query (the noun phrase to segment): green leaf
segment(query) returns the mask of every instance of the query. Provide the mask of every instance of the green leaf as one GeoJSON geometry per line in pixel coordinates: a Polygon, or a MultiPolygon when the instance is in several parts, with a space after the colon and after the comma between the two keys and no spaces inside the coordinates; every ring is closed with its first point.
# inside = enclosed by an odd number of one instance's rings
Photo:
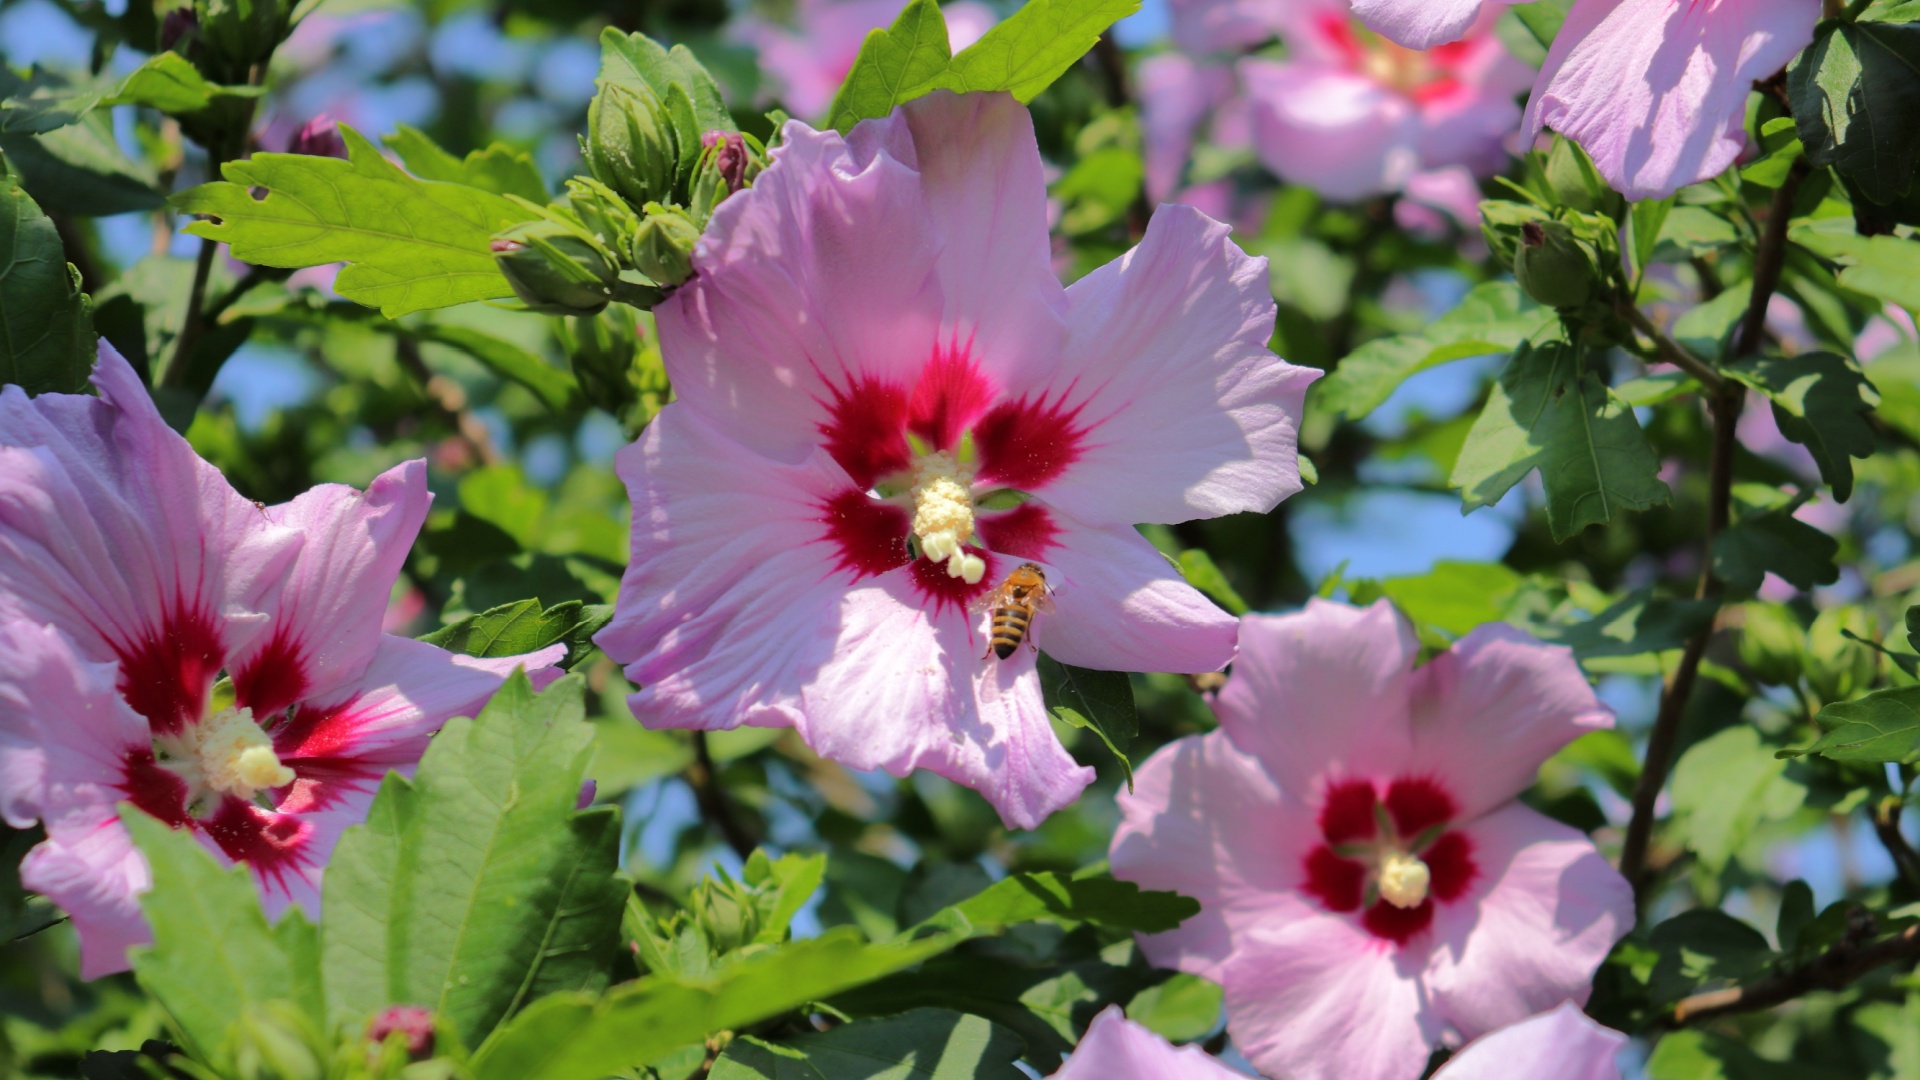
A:
{"type": "Polygon", "coordinates": [[[1501,604],[1523,581],[1519,574],[1501,564],[1439,560],[1427,574],[1390,578],[1381,582],[1381,590],[1416,623],[1431,625],[1453,636],[1463,635],[1482,624],[1502,621],[1506,614],[1501,604]]]}
{"type": "Polygon", "coordinates": [[[1796,123],[1810,163],[1833,167],[1876,204],[1892,204],[1909,190],[1920,154],[1920,26],[1879,22],[1826,21],[1817,29],[1813,42],[1788,69],[1788,90],[1796,123]]]}
{"type": "Polygon", "coordinates": [[[1126,1014],[1129,1019],[1176,1043],[1195,1041],[1210,1034],[1219,1023],[1223,1002],[1223,991],[1219,984],[1192,974],[1178,973],[1163,982],[1140,992],[1126,1006],[1126,1014]]]}
{"type": "Polygon", "coordinates": [[[66,262],[64,245],[52,222],[10,176],[0,175],[0,382],[20,385],[30,395],[48,392],[77,393],[83,390],[95,358],[96,340],[91,323],[89,298],[81,292],[77,272],[66,262]]]}
{"type": "Polygon", "coordinates": [[[1743,516],[1739,522],[1713,538],[1713,575],[1745,594],[1756,593],[1769,570],[1801,590],[1838,581],[1839,572],[1835,559],[1839,549],[1838,541],[1816,528],[1791,516],[1796,504],[1782,506],[1743,516]]]}
{"type": "Polygon", "coordinates": [[[1728,375],[1766,394],[1772,403],[1775,420],[1785,437],[1808,448],[1837,501],[1845,502],[1851,495],[1853,476],[1850,458],[1871,456],[1875,446],[1874,430],[1866,415],[1879,402],[1876,390],[1851,360],[1833,353],[1817,352],[1790,358],[1760,358],[1743,361],[1727,368],[1728,375]]]}
{"type": "Polygon", "coordinates": [[[1043,653],[1037,661],[1044,701],[1052,714],[1058,719],[1073,726],[1092,730],[1120,762],[1131,790],[1132,770],[1127,752],[1137,731],[1137,716],[1130,678],[1126,673],[1078,668],[1063,664],[1043,653]]]}
{"type": "Polygon", "coordinates": [[[845,135],[860,119],[885,117],[898,105],[922,92],[948,65],[951,58],[947,28],[936,0],[911,0],[887,28],[870,30],[849,73],[835,96],[829,114],[828,125],[845,135]]]}
{"type": "Polygon", "coordinates": [[[1634,257],[1634,269],[1637,274],[1643,274],[1659,241],[1662,229],[1674,207],[1674,198],[1670,196],[1663,199],[1646,199],[1632,204],[1629,216],[1629,225],[1631,233],[1631,247],[1634,257]]]}
{"type": "Polygon", "coordinates": [[[982,1018],[942,1009],[921,1008],[882,1019],[858,1020],[823,1033],[784,1040],[777,1051],[756,1040],[737,1044],[716,1065],[711,1077],[747,1080],[961,1080],[1018,1080],[1026,1075],[1014,1063],[1022,1054],[1025,1046],[1017,1035],[982,1018]],[[797,1072],[791,1063],[797,1060],[809,1071],[797,1072]],[[799,1055],[797,1059],[784,1056],[779,1050],[799,1055]]]}
{"type": "Polygon", "coordinates": [[[222,85],[210,82],[184,57],[175,52],[164,52],[153,56],[126,77],[115,92],[100,101],[101,105],[129,104],[150,107],[167,114],[178,116],[199,112],[221,98],[248,98],[262,96],[266,87],[222,85]]]}
{"type": "Polygon", "coordinates": [[[1649,986],[1656,1003],[1669,1004],[1704,988],[1721,986],[1749,978],[1764,970],[1775,956],[1763,935],[1750,926],[1717,909],[1697,909],[1681,913],[1653,928],[1649,942],[1659,954],[1649,986]]]}
{"type": "Polygon", "coordinates": [[[830,112],[830,124],[844,133],[860,120],[886,116],[897,106],[940,88],[962,93],[1008,91],[1023,104],[1031,101],[1092,48],[1106,28],[1139,9],[1139,0],[1031,0],[960,53],[948,59],[945,26],[932,0],[910,4],[887,30],[870,32],[830,112]]]}
{"type": "Polygon", "coordinates": [[[445,324],[428,324],[415,327],[391,326],[391,332],[398,336],[405,335],[457,349],[478,361],[502,378],[519,384],[533,393],[549,409],[557,413],[567,410],[579,393],[578,384],[571,374],[552,365],[536,354],[501,338],[472,328],[445,324]]]}
{"type": "Polygon", "coordinates": [[[1800,808],[1805,801],[1806,787],[1787,776],[1787,765],[1750,725],[1737,725],[1719,732],[1691,746],[1674,767],[1671,790],[1675,818],[1672,828],[1697,855],[1705,868],[1716,874],[1725,869],[1760,823],[1781,820],[1800,808]]]}
{"type": "Polygon", "coordinates": [[[384,137],[383,142],[398,155],[408,171],[422,180],[449,182],[474,187],[502,196],[515,195],[537,204],[545,204],[552,196],[530,154],[499,142],[469,153],[462,160],[444,150],[418,129],[402,124],[395,133],[384,137]]]}
{"type": "Polygon", "coordinates": [[[574,810],[593,737],[583,717],[580,680],[568,677],[537,696],[523,673],[514,673],[475,720],[453,719],[430,743],[412,783],[389,777],[364,827],[349,830],[325,882],[326,967],[335,1014],[362,1017],[388,1003],[426,1004],[470,1046],[531,999],[550,992],[596,988],[605,985],[628,885],[617,873],[618,829],[613,807],[574,810]]]}
{"type": "Polygon", "coordinates": [[[1181,551],[1178,560],[1179,568],[1185,580],[1234,615],[1244,615],[1250,607],[1228,581],[1223,573],[1204,549],[1192,548],[1181,551]]]}
{"type": "Polygon", "coordinates": [[[739,955],[709,978],[691,979],[652,976],[618,986],[604,995],[555,994],[536,1002],[493,1035],[475,1054],[470,1068],[476,1080],[594,1080],[656,1058],[722,1030],[737,1030],[922,962],[955,946],[975,932],[962,921],[885,944],[868,944],[851,928],[837,928],[815,938],[739,955]]]}
{"type": "Polygon", "coordinates": [[[1564,542],[1589,525],[1606,523],[1623,510],[1643,510],[1670,502],[1671,492],[1658,477],[1658,462],[1631,410],[1591,373],[1580,373],[1576,348],[1558,342],[1537,346],[1524,344],[1513,356],[1462,447],[1449,483],[1462,490],[1466,510],[1495,503],[1527,473],[1538,467],[1546,489],[1548,520],[1554,540],[1564,542]]]}
{"type": "Polygon", "coordinates": [[[1682,648],[1691,637],[1710,624],[1719,606],[1712,600],[1655,598],[1651,588],[1641,588],[1612,604],[1589,620],[1570,626],[1536,626],[1533,631],[1544,640],[1571,647],[1580,660],[1641,655],[1682,648]]]}
{"type": "Polygon", "coordinates": [[[1718,1034],[1693,1030],[1671,1032],[1660,1039],[1646,1065],[1647,1080],[1829,1080],[1826,1076],[1814,1076],[1803,1063],[1779,1063],[1762,1058],[1737,1040],[1718,1034]]]}
{"type": "Polygon", "coordinates": [[[1856,700],[1827,705],[1814,718],[1815,725],[1825,733],[1813,745],[1791,754],[1817,754],[1838,761],[1913,763],[1920,760],[1920,687],[1909,686],[1879,690],[1856,700]]]}
{"type": "Polygon", "coordinates": [[[1564,22],[1571,7],[1572,0],[1535,0],[1535,2],[1519,4],[1512,9],[1513,13],[1533,36],[1542,48],[1549,48],[1564,22]]]}
{"type": "Polygon", "coordinates": [[[456,653],[492,659],[534,652],[556,643],[568,644],[567,664],[577,663],[591,647],[591,637],[612,620],[611,605],[586,605],[575,599],[544,609],[537,597],[498,607],[463,619],[422,636],[421,640],[456,653]]]}
{"type": "Polygon", "coordinates": [[[1197,901],[1173,892],[1142,890],[1136,885],[1106,876],[1072,878],[1049,872],[1013,874],[928,920],[926,925],[939,926],[956,914],[978,932],[996,933],[1016,924],[1045,920],[1072,925],[1084,923],[1126,932],[1159,933],[1171,930],[1200,910],[1197,901]]]}
{"type": "Polygon", "coordinates": [[[1855,234],[1851,216],[1789,227],[1790,239],[1841,265],[1838,284],[1911,309],[1920,309],[1920,241],[1888,235],[1865,237],[1855,234]]]}
{"type": "Polygon", "coordinates": [[[0,149],[22,186],[49,212],[92,217],[151,210],[164,206],[167,198],[155,187],[158,179],[151,165],[131,157],[121,148],[106,115],[96,113],[41,136],[0,135],[0,149]]]}
{"type": "Polygon", "coordinates": [[[1557,322],[1556,313],[1529,300],[1513,282],[1503,281],[1476,285],[1457,307],[1420,334],[1377,339],[1348,354],[1314,389],[1319,406],[1352,419],[1362,418],[1384,403],[1401,383],[1418,372],[1437,365],[1471,357],[1512,351],[1557,322]]]}
{"type": "Polygon", "coordinates": [[[1705,207],[1680,205],[1674,207],[1666,217],[1654,249],[1649,258],[1653,261],[1680,261],[1736,245],[1740,242],[1740,232],[1730,221],[1705,207]]]}
{"type": "Polygon", "coordinates": [[[141,897],[142,910],[152,931],[153,943],[132,952],[133,967],[139,984],[165,1007],[189,1051],[202,1062],[216,1062],[230,1029],[249,1006],[289,997],[296,973],[279,937],[265,920],[249,870],[243,867],[221,868],[190,832],[175,830],[128,805],[122,809],[122,819],[151,869],[152,889],[141,897]]]}
{"type": "Polygon", "coordinates": [[[488,246],[494,234],[511,225],[536,218],[536,212],[492,193],[464,185],[416,180],[385,159],[365,138],[343,124],[339,129],[349,148],[349,160],[282,154],[260,154],[223,166],[225,181],[206,184],[173,197],[180,211],[214,218],[188,226],[187,232],[230,244],[234,257],[260,265],[298,268],[346,261],[334,287],[344,297],[380,309],[389,319],[415,311],[513,295],[488,246]],[[267,193],[257,200],[249,191],[257,186],[267,193]]]}

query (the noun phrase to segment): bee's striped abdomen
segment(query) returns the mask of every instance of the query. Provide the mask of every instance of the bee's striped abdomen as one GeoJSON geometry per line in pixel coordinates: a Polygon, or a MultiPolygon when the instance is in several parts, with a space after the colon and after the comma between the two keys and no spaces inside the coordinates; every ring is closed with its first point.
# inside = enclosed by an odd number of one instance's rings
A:
{"type": "Polygon", "coordinates": [[[1011,656],[1024,639],[1031,621],[1030,609],[1020,606],[1007,605],[994,609],[991,622],[991,642],[993,653],[1002,660],[1011,656]]]}

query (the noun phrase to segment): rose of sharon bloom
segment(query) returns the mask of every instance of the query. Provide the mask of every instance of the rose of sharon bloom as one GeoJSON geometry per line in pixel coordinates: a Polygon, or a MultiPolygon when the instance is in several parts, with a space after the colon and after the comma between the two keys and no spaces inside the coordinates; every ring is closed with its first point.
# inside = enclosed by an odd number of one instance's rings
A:
{"type": "Polygon", "coordinates": [[[1433,1080],[1622,1080],[1617,1058],[1629,1040],[1625,1035],[1595,1023],[1569,1001],[1555,1008],[1485,1035],[1465,1047],[1436,1072],[1433,1080]]]}
{"type": "Polygon", "coordinates": [[[1293,6],[1283,36],[1291,49],[1285,61],[1256,57],[1240,61],[1239,72],[1252,106],[1255,149],[1273,173],[1336,200],[1352,200],[1402,190],[1416,174],[1460,165],[1481,176],[1497,172],[1506,159],[1505,141],[1521,119],[1513,98],[1528,84],[1528,69],[1508,53],[1493,32],[1491,19],[1475,26],[1464,40],[1422,53],[1408,50],[1367,30],[1353,16],[1345,0],[1303,0],[1293,6]]]}
{"type": "Polygon", "coordinates": [[[125,948],[148,939],[135,897],[149,885],[148,869],[115,813],[122,801],[195,836],[225,861],[247,863],[272,914],[295,902],[315,907],[321,871],[341,830],[361,818],[383,773],[416,763],[428,738],[448,717],[473,713],[515,667],[544,668],[561,657],[563,646],[522,657],[480,661],[379,632],[388,596],[431,501],[422,462],[404,463],[376,479],[365,493],[337,485],[319,486],[287,504],[263,508],[243,498],[163,422],[134,371],[103,342],[94,378],[100,397],[0,391],[0,816],[17,828],[41,821],[48,835],[21,863],[22,882],[67,909],[82,937],[82,974],[90,978],[126,968],[125,948]]]}
{"type": "Polygon", "coordinates": [[[1111,1006],[1096,1016],[1081,1041],[1051,1080],[1249,1080],[1243,1074],[1226,1066],[1196,1045],[1176,1048],[1156,1033],[1125,1018],[1119,1006],[1111,1006]]]}
{"type": "MultiPolygon", "coordinates": [[[[798,117],[823,121],[835,95],[848,75],[870,30],[889,26],[905,6],[905,0],[798,0],[792,26],[752,14],[732,21],[728,36],[757,50],[761,70],[768,75],[773,97],[798,117]]],[[[941,8],[947,26],[950,51],[957,52],[974,43],[998,21],[992,9],[978,0],[957,0],[941,8]]]]}
{"type": "Polygon", "coordinates": [[[1509,626],[1483,626],[1417,670],[1418,640],[1387,600],[1362,609],[1317,600],[1298,614],[1243,619],[1239,656],[1215,706],[1221,729],[1163,747],[1138,772],[1110,853],[1116,877],[1196,897],[1203,911],[1174,931],[1141,939],[1149,959],[1221,982],[1234,1042],[1261,1071],[1293,1080],[1414,1080],[1448,1032],[1470,1040],[1566,1000],[1585,1001],[1593,971],[1633,922],[1632,891],[1583,835],[1516,802],[1545,759],[1574,737],[1612,724],[1566,648],[1545,646],[1509,626]]]}
{"type": "Polygon", "coordinates": [[[854,768],[928,769],[983,792],[1010,826],[1031,827],[1076,796],[1092,778],[1057,743],[1041,700],[1032,644],[1070,665],[1119,670],[1209,671],[1232,659],[1237,625],[1181,579],[1132,526],[1267,509],[1300,487],[1294,448],[1305,388],[1318,373],[1283,363],[1265,348],[1275,316],[1264,264],[1231,244],[1226,227],[1182,206],[1162,207],[1137,248],[1065,289],[1051,271],[1043,168],[1028,113],[1009,96],[939,93],[840,135],[791,123],[769,169],[719,209],[694,252],[695,277],[655,312],[676,399],[617,460],[635,507],[632,551],[613,623],[595,639],[637,684],[631,709],[649,727],[794,726],[818,753],[854,768]],[[989,654],[984,598],[1026,561],[1042,567],[1054,601],[1007,660],[989,654]]]}
{"type": "MultiPolygon", "coordinates": [[[[1745,106],[1753,81],[1769,78],[1810,42],[1820,10],[1819,0],[1576,0],[1533,87],[1522,130],[1527,139],[1550,127],[1581,144],[1609,183],[1630,200],[1666,197],[1683,186],[1713,177],[1731,165],[1744,146],[1745,106]]],[[[1458,39],[1511,0],[1354,0],[1354,12],[1373,29],[1408,48],[1423,49],[1458,39]]]]}

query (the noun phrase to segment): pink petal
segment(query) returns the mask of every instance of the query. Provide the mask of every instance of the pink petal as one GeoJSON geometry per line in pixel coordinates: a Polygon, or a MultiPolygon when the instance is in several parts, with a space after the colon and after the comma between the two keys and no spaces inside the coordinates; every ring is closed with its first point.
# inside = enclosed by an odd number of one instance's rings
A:
{"type": "Polygon", "coordinates": [[[1633,891],[1583,834],[1515,803],[1462,827],[1472,842],[1479,876],[1460,901],[1439,905],[1432,928],[1434,944],[1426,979],[1438,1011],[1469,1040],[1565,1001],[1585,1002],[1595,970],[1634,922],[1633,891]]]}
{"type": "Polygon", "coordinates": [[[1545,61],[1523,120],[1523,137],[1530,139],[1546,126],[1576,140],[1592,157],[1600,173],[1629,200],[1661,198],[1686,185],[1713,177],[1732,164],[1744,145],[1745,106],[1753,82],[1773,75],[1810,41],[1821,6],[1813,0],[1576,0],[1545,61]]]}
{"type": "Polygon", "coordinates": [[[1287,28],[1291,7],[1297,0],[1171,0],[1169,7],[1172,34],[1180,49],[1193,55],[1235,50],[1264,43],[1287,28]]]}
{"type": "Polygon", "coordinates": [[[305,535],[305,542],[285,582],[269,633],[262,635],[232,664],[238,704],[251,708],[262,719],[303,698],[329,700],[364,671],[380,639],[380,628],[392,589],[433,498],[426,485],[426,462],[418,460],[398,465],[375,479],[364,494],[344,485],[321,485],[267,512],[271,521],[305,535]]]}
{"type": "Polygon", "coordinates": [[[1065,664],[1106,670],[1191,672],[1218,671],[1233,658],[1239,622],[1185,582],[1162,554],[1129,526],[1090,528],[1059,517],[1058,547],[1045,558],[1055,611],[1035,618],[1034,643],[1065,664]]]}
{"type": "Polygon", "coordinates": [[[1346,776],[1385,780],[1400,775],[1411,759],[1412,743],[1407,697],[1419,646],[1411,628],[1386,599],[1363,609],[1315,599],[1301,612],[1283,616],[1248,615],[1242,621],[1239,658],[1215,703],[1221,726],[1237,747],[1258,759],[1292,797],[1311,802],[1320,795],[1316,785],[1346,776]]]}
{"type": "Polygon", "coordinates": [[[1366,77],[1340,69],[1255,58],[1242,61],[1238,68],[1254,110],[1255,144],[1263,163],[1282,179],[1311,188],[1333,201],[1354,201],[1399,190],[1422,165],[1419,154],[1420,118],[1407,97],[1366,77]]]}
{"type": "Polygon", "coordinates": [[[39,818],[53,819],[71,805],[113,806],[127,753],[150,747],[148,725],[124,703],[117,689],[117,665],[83,660],[69,637],[55,628],[10,619],[0,625],[0,813],[13,827],[26,828],[39,818]]]}
{"type": "Polygon", "coordinates": [[[943,300],[940,340],[972,343],[967,351],[994,381],[1010,381],[1031,370],[1035,361],[1057,355],[1065,335],[1066,294],[1053,270],[1048,226],[1046,182],[1029,112],[1009,94],[936,92],[908,102],[889,118],[865,121],[854,128],[847,141],[857,160],[882,150],[918,170],[928,214],[942,247],[935,263],[943,300]]]}
{"type": "Polygon", "coordinates": [[[1116,794],[1122,818],[1110,848],[1113,875],[1148,888],[1176,891],[1201,901],[1201,911],[1174,930],[1140,939],[1147,955],[1158,966],[1176,968],[1218,980],[1235,947],[1234,934],[1268,917],[1305,914],[1305,902],[1291,894],[1305,853],[1320,840],[1310,811],[1286,798],[1262,766],[1218,732],[1181,739],[1159,750],[1136,770],[1133,790],[1116,794]]]}
{"type": "Polygon", "coordinates": [[[1614,715],[1598,699],[1568,648],[1544,644],[1514,627],[1491,623],[1477,629],[1416,672],[1409,690],[1413,713],[1414,759],[1423,771],[1440,779],[1459,803],[1458,820],[1472,819],[1509,801],[1533,784],[1541,764],[1567,743],[1589,731],[1612,728],[1614,715]]]}
{"type": "MultiPolygon", "coordinates": [[[[1424,51],[1436,45],[1460,40],[1480,16],[1483,0],[1352,0],[1352,10],[1369,28],[1408,48],[1424,51]]],[[[1488,7],[1495,1],[1487,0],[1488,7]]]]}
{"type": "Polygon", "coordinates": [[[1318,914],[1253,929],[1222,973],[1229,1032],[1236,1046],[1265,1074],[1296,1080],[1419,1080],[1431,1049],[1441,1041],[1445,1023],[1424,999],[1416,963],[1344,918],[1318,914]]]}
{"type": "Polygon", "coordinates": [[[1053,1080],[1245,1080],[1244,1074],[1232,1070],[1197,1046],[1174,1047],[1153,1031],[1126,1019],[1120,1007],[1114,1004],[1096,1016],[1079,1043],[1060,1070],[1052,1075],[1053,1080]]]}
{"type": "Polygon", "coordinates": [[[974,44],[998,22],[998,15],[990,6],[977,0],[955,0],[942,6],[942,14],[948,30],[950,52],[957,53],[974,44]]]}
{"type": "Polygon", "coordinates": [[[1433,1080],[1511,1080],[1516,1077],[1558,1080],[1621,1080],[1622,1072],[1616,1058],[1629,1042],[1626,1035],[1598,1025],[1570,1001],[1491,1033],[1467,1045],[1436,1073],[1433,1080]]]}
{"type": "Polygon", "coordinates": [[[1320,372],[1287,364],[1266,349],[1276,317],[1264,259],[1250,258],[1229,240],[1230,228],[1187,207],[1167,206],[1155,213],[1139,246],[1080,280],[1068,292],[1072,334],[1052,373],[1027,392],[1032,401],[1057,401],[1081,435],[1074,459],[1040,491],[1047,502],[1077,519],[1094,525],[1181,521],[1245,511],[1265,512],[1301,487],[1296,462],[1297,431],[1307,387],[1320,372]]]}
{"type": "Polygon", "coordinates": [[[0,591],[5,603],[66,630],[91,660],[121,659],[129,700],[164,732],[198,717],[206,687],[227,656],[260,630],[279,579],[301,542],[297,533],[274,525],[164,423],[132,369],[103,341],[94,380],[101,396],[46,394],[29,400],[17,386],[0,390],[0,591]]]}
{"type": "Polygon", "coordinates": [[[1204,66],[1181,52],[1162,52],[1144,58],[1137,67],[1148,198],[1155,202],[1165,201],[1179,187],[1196,131],[1207,114],[1231,91],[1230,72],[1222,66],[1204,66]]]}
{"type": "Polygon", "coordinates": [[[81,940],[81,978],[89,980],[128,969],[127,948],[149,942],[152,937],[139,907],[138,896],[152,886],[149,868],[116,815],[111,801],[70,816],[56,826],[49,824],[49,838],[33,848],[19,866],[22,884],[54,901],[70,915],[81,940]]]}
{"type": "Polygon", "coordinates": [[[275,752],[298,778],[279,810],[302,813],[333,807],[351,791],[369,796],[389,768],[408,769],[417,762],[431,736],[453,717],[476,715],[513,670],[525,668],[537,687],[559,674],[551,665],[564,658],[565,646],[557,644],[531,654],[487,659],[455,654],[423,642],[384,635],[367,668],[352,686],[338,688],[343,697],[332,705],[305,705],[273,731],[275,752]]]}
{"type": "Polygon", "coordinates": [[[772,164],[752,186],[721,204],[695,250],[695,277],[654,311],[677,401],[716,420],[754,449],[781,460],[800,461],[819,441],[835,398],[871,384],[909,387],[937,345],[942,311],[936,265],[941,239],[933,229],[919,176],[911,166],[884,154],[856,158],[839,135],[790,122],[772,164]]]}

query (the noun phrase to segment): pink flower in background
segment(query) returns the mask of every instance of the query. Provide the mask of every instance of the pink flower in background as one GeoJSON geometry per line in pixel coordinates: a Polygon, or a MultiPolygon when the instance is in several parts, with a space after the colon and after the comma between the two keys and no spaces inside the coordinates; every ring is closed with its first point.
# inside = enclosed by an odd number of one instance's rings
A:
{"type": "Polygon", "coordinates": [[[1616,1059],[1629,1040],[1625,1035],[1595,1023],[1570,1001],[1554,1008],[1493,1032],[1468,1044],[1435,1073],[1433,1080],[1620,1080],[1622,1074],[1616,1059]]]}
{"type": "MultiPolygon", "coordinates": [[[[824,120],[834,97],[854,63],[869,31],[889,26],[905,6],[905,0],[798,0],[792,26],[750,14],[729,23],[728,36],[757,50],[760,68],[769,77],[771,97],[801,119],[824,120]]],[[[948,28],[950,50],[956,52],[972,44],[998,21],[992,9],[978,0],[957,0],[941,8],[948,28]]]]}
{"type": "Polygon", "coordinates": [[[1179,49],[1194,56],[1238,50],[1260,45],[1274,38],[1282,27],[1295,0],[1169,0],[1169,17],[1172,36],[1179,49]]]}
{"type": "Polygon", "coordinates": [[[648,727],[794,726],[819,754],[858,769],[930,770],[983,792],[1010,826],[1031,827],[1076,797],[1093,776],[1058,744],[1042,703],[1032,649],[989,655],[986,613],[970,610],[1024,561],[1043,567],[1056,610],[1037,616],[1029,639],[1066,664],[1117,670],[1212,671],[1232,659],[1236,625],[1175,573],[1132,526],[1267,509],[1300,487],[1294,448],[1305,389],[1318,372],[1285,364],[1265,348],[1275,317],[1264,260],[1246,257],[1220,224],[1184,207],[1162,208],[1137,248],[1065,289],[1051,270],[1043,169],[1028,112],[1009,96],[937,93],[841,136],[790,122],[784,144],[755,185],[724,203],[695,250],[696,277],[655,312],[676,399],[617,461],[635,506],[632,551],[613,622],[596,640],[640,688],[629,702],[648,727]]]}
{"type": "Polygon", "coordinates": [[[41,821],[48,835],[22,862],[22,882],[65,907],[80,930],[86,978],[126,968],[125,948],[147,938],[136,900],[150,879],[115,812],[121,800],[197,837],[220,858],[249,865],[271,913],[293,902],[316,906],[321,870],[342,829],[360,819],[382,774],[412,765],[443,720],[476,709],[515,666],[546,667],[563,647],[524,657],[480,661],[379,632],[388,597],[430,501],[422,463],[406,463],[377,478],[365,493],[337,485],[320,486],[282,506],[261,507],[241,497],[162,420],[133,370],[103,342],[94,380],[101,396],[45,394],[29,400],[17,386],[0,391],[0,815],[17,828],[41,821]]]}
{"type": "MultiPolygon", "coordinates": [[[[1609,183],[1630,200],[1666,197],[1679,188],[1715,176],[1732,164],[1746,144],[1744,126],[1747,98],[1753,82],[1771,77],[1809,42],[1821,9],[1818,0],[1576,0],[1552,45],[1528,103],[1521,135],[1529,140],[1548,127],[1580,143],[1609,183]]],[[[1354,0],[1354,11],[1369,27],[1407,48],[1426,49],[1457,41],[1514,0],[1354,0]]]]}
{"type": "Polygon", "coordinates": [[[1197,1046],[1174,1047],[1159,1035],[1125,1017],[1119,1006],[1111,1006],[1096,1016],[1077,1046],[1060,1069],[1051,1076],[1051,1080],[1249,1080],[1243,1074],[1224,1065],[1197,1046]]]}
{"type": "Polygon", "coordinates": [[[1134,792],[1118,796],[1123,818],[1110,852],[1116,877],[1196,897],[1203,911],[1174,931],[1141,939],[1150,960],[1222,982],[1234,1042],[1265,1073],[1303,1080],[1413,1080],[1449,1031],[1470,1040],[1567,1000],[1584,1001],[1594,970],[1634,921],[1631,891],[1585,836],[1516,802],[1544,760],[1573,738],[1613,724],[1566,648],[1543,645],[1506,625],[1483,626],[1417,670],[1418,639],[1386,600],[1363,609],[1316,600],[1297,615],[1246,617],[1233,673],[1217,699],[1220,730],[1163,747],[1137,773],[1134,792]]]}
{"type": "Polygon", "coordinates": [[[1528,70],[1496,39],[1490,21],[1476,26],[1464,40],[1419,54],[1370,33],[1355,19],[1344,0],[1303,0],[1292,5],[1283,36],[1290,48],[1285,61],[1258,57],[1241,60],[1238,70],[1253,111],[1254,144],[1264,164],[1283,179],[1310,187],[1331,199],[1352,200],[1403,190],[1417,174],[1459,165],[1481,176],[1497,172],[1506,159],[1505,141],[1521,118],[1513,97],[1527,84],[1528,70]]]}

